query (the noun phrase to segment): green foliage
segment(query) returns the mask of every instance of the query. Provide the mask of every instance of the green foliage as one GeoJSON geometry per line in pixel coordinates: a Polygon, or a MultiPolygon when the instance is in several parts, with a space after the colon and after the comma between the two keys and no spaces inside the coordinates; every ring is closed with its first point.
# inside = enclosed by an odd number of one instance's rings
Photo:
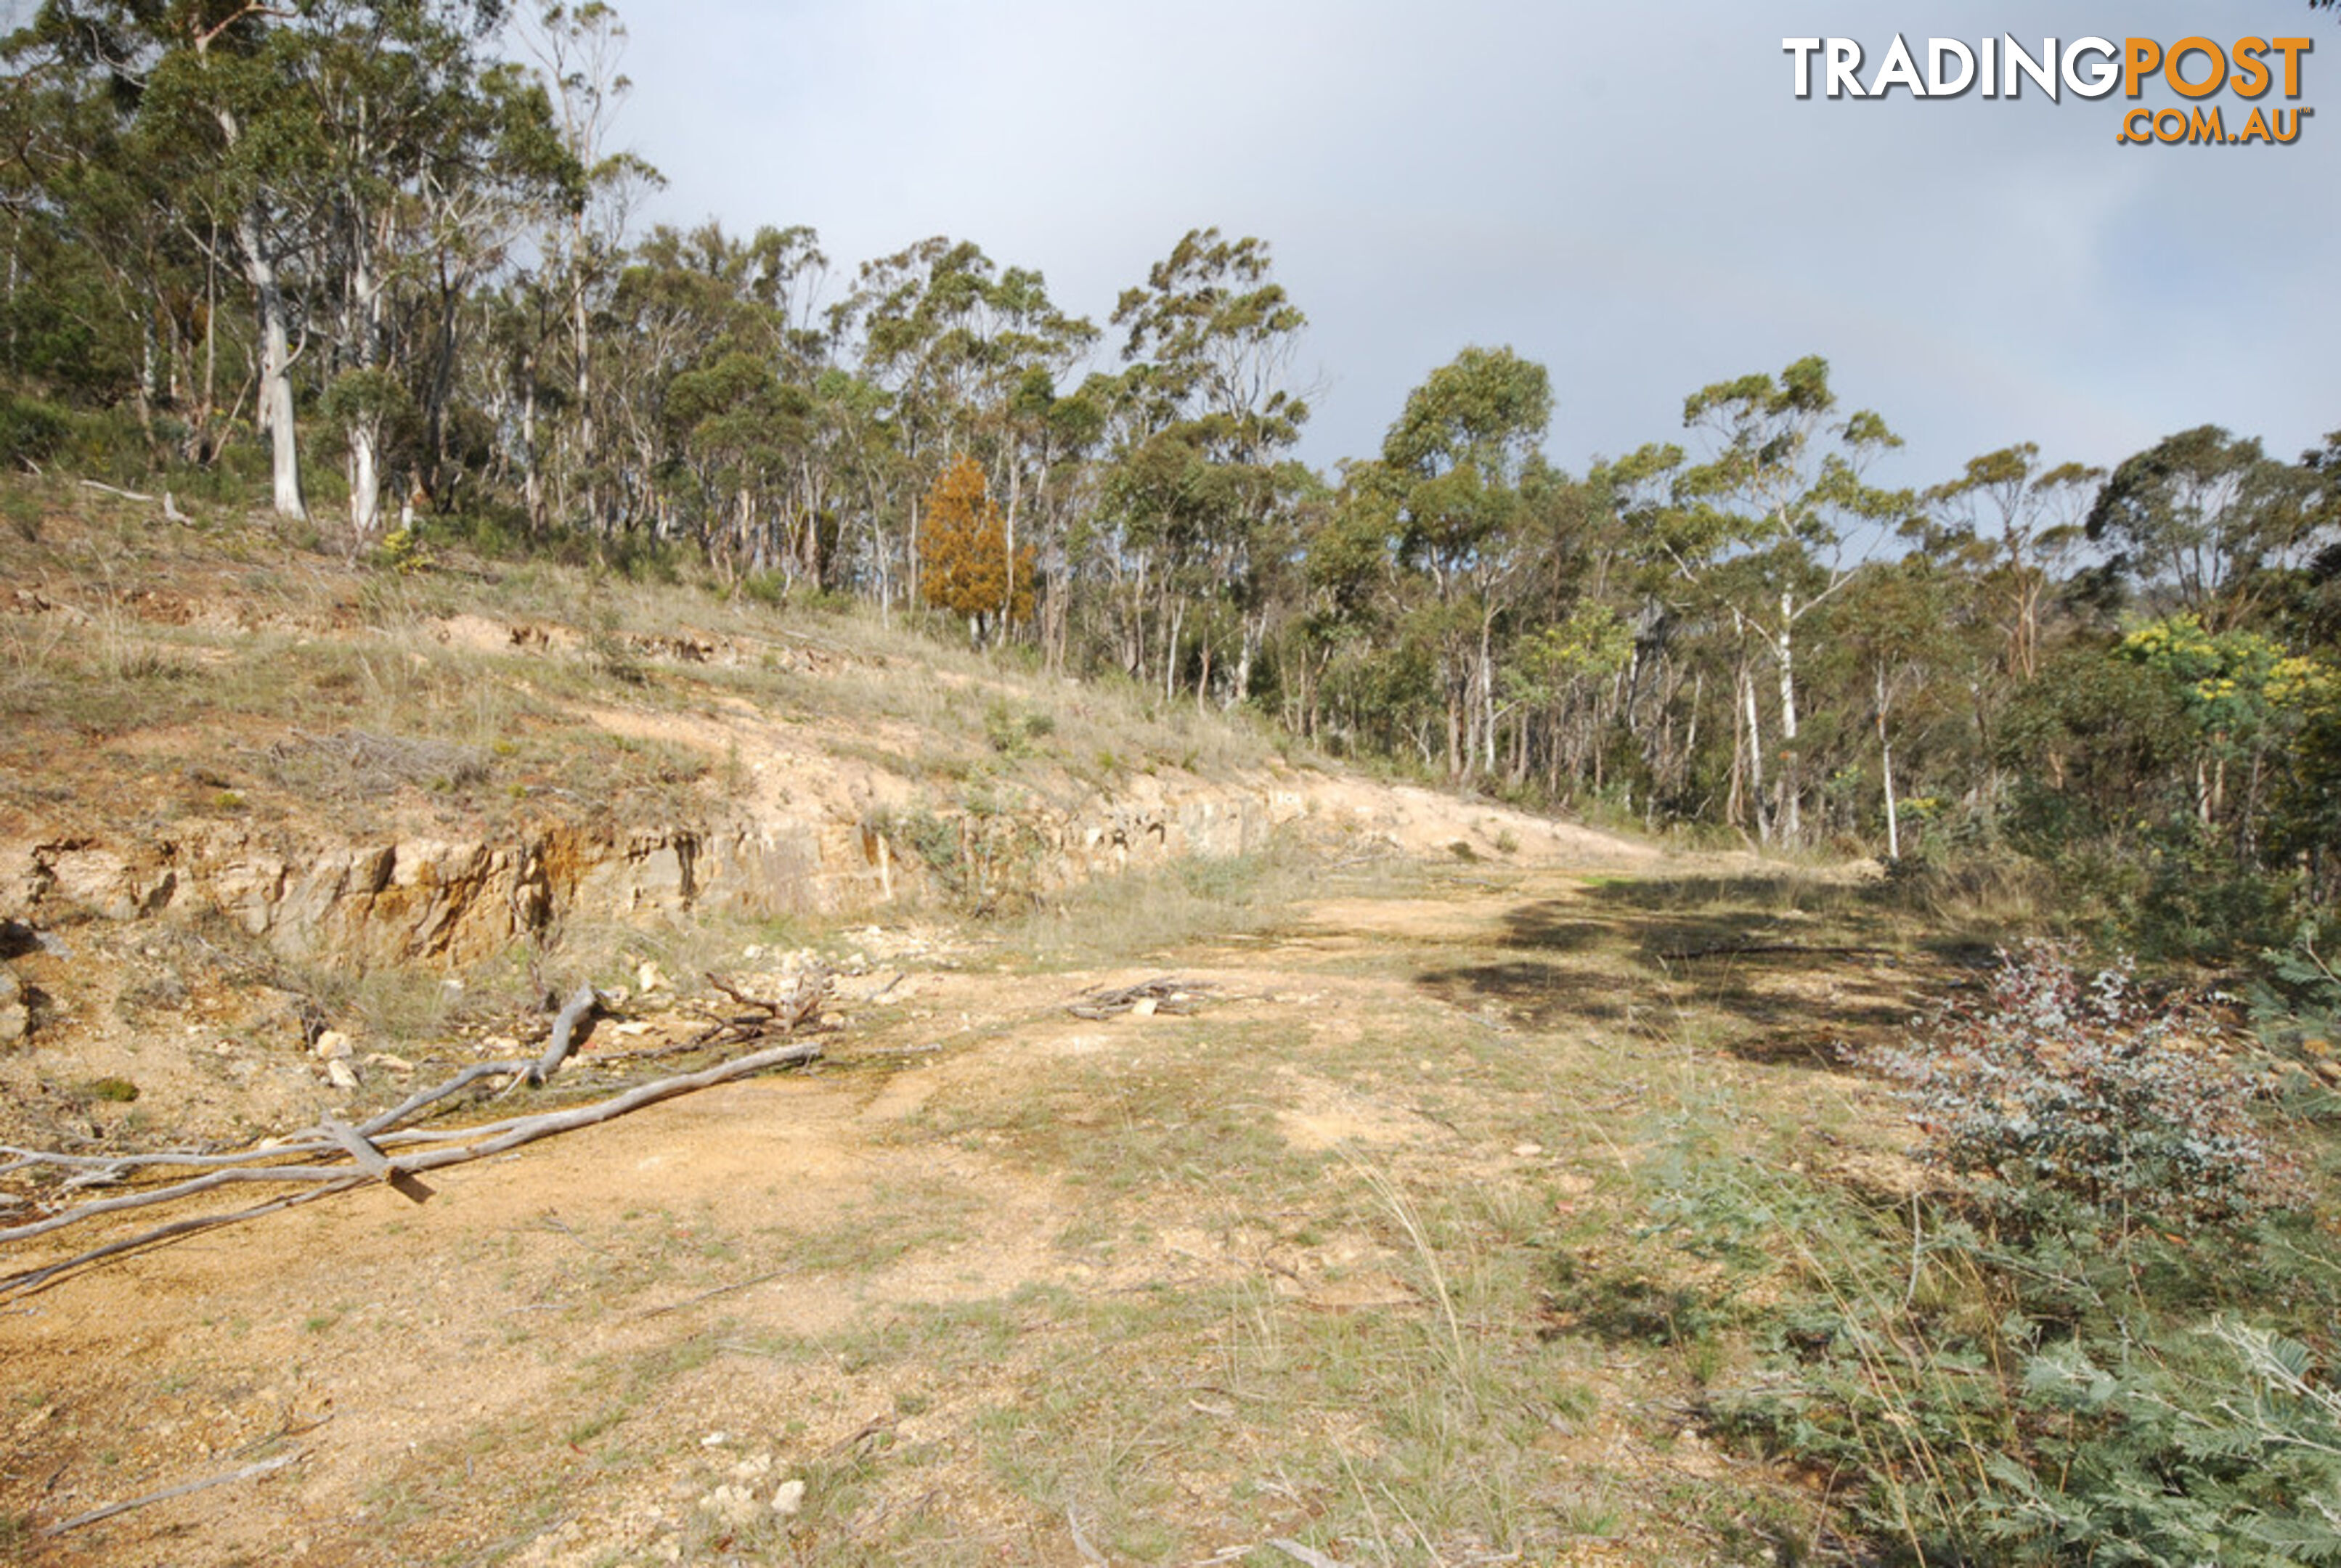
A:
{"type": "Polygon", "coordinates": [[[371,554],[371,564],[404,576],[427,571],[437,564],[437,560],[419,530],[401,527],[391,531],[371,554]]]}
{"type": "Polygon", "coordinates": [[[993,750],[1011,759],[1031,756],[1034,743],[1055,733],[1055,717],[1042,710],[1022,709],[1002,699],[987,705],[984,716],[984,731],[993,750]]]}
{"type": "Polygon", "coordinates": [[[40,497],[28,491],[10,490],[0,495],[0,515],[5,515],[11,529],[26,543],[37,543],[45,511],[40,497]]]}
{"type": "Polygon", "coordinates": [[[2216,630],[2231,630],[2267,585],[2266,568],[2277,562],[2314,528],[2315,517],[2303,507],[2304,473],[2265,456],[2257,439],[2236,438],[2218,426],[2206,425],[2173,435],[2120,464],[2099,492],[2087,520],[2088,537],[2118,547],[2117,567],[2173,597],[2185,613],[2216,630]]]}
{"type": "Polygon", "coordinates": [[[2021,1395],[2046,1432],[2037,1460],[2029,1467],[2001,1454],[1987,1462],[1994,1490],[1982,1524],[1985,1537],[2059,1559],[2185,1568],[2206,1563],[2267,1568],[2341,1562],[2341,1394],[2319,1377],[2315,1355],[2297,1341],[2227,1319],[2217,1319],[2192,1336],[2173,1336],[2148,1347],[2058,1345],[2028,1361],[2021,1395]]]}
{"type": "Polygon", "coordinates": [[[873,829],[917,858],[960,911],[981,918],[1012,915],[1027,908],[1037,896],[1045,843],[1023,800],[978,785],[964,791],[954,811],[940,812],[923,808],[902,814],[885,813],[872,820],[873,829]]]}
{"type": "MultiPolygon", "coordinates": [[[[2085,977],[2065,951],[2039,945],[2007,961],[1987,996],[1943,1007],[1900,1047],[1866,1058],[1908,1086],[1929,1166],[1952,1185],[1884,1202],[1689,1140],[1659,1169],[1662,1234],[1710,1279],[1706,1301],[1762,1299],[1765,1311],[1706,1320],[1749,1332],[1765,1365],[1756,1378],[1710,1396],[1717,1428],[1739,1442],[1847,1479],[1853,1517],[1914,1563],[2300,1565],[2341,1558],[2341,1394],[2287,1321],[2324,1333],[2340,1302],[2334,1236],[2297,1206],[2302,1181],[2254,1115],[2254,1087],[2197,1034],[2208,1021],[2182,998],[2147,1004],[2125,969],[2085,977]]],[[[1661,1275],[1647,1290],[1614,1286],[1621,1329],[1643,1340],[1674,1340],[1682,1312],[1711,1311],[1661,1275]]]]}
{"type": "Polygon", "coordinates": [[[48,461],[66,440],[70,427],[65,412],[52,405],[18,395],[0,386],[0,468],[15,470],[48,461]]]}
{"type": "Polygon", "coordinates": [[[2256,1087],[2216,1046],[2216,1023],[2185,997],[2144,998],[2128,964],[2086,978],[2075,968],[2071,948],[2037,940],[2003,960],[1984,999],[1948,1003],[1906,1046],[1869,1052],[1866,1063],[1904,1087],[1929,1161],[1960,1182],[1994,1220],[2028,1229],[2074,1203],[2098,1226],[2127,1235],[2142,1225],[2187,1226],[2238,1221],[2299,1198],[2295,1176],[2270,1148],[2251,1116],[2256,1087]]]}

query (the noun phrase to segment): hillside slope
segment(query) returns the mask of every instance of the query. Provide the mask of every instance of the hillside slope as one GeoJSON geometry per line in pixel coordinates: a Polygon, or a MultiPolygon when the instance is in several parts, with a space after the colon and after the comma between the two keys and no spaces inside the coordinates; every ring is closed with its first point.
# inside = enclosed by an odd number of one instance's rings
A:
{"type": "Polygon", "coordinates": [[[324,1027],[370,1036],[390,1053],[442,1027],[490,1034],[523,1027],[547,988],[623,981],[654,950],[684,976],[702,933],[896,917],[1024,916],[1092,878],[1303,845],[1332,858],[1386,851],[1623,867],[1650,852],[1569,825],[1345,774],[1280,752],[1263,733],[1185,702],[1045,677],[854,616],[792,612],[682,587],[630,583],[586,569],[449,559],[355,571],[262,522],[224,512],[164,523],[153,506],[56,482],[6,480],[39,504],[39,526],[0,534],[0,717],[12,737],[0,778],[0,947],[29,1007],[0,1065],[10,1134],[30,1138],[49,1125],[164,1124],[207,1136],[275,1123],[321,1082],[304,1049],[324,1027]],[[117,1100],[75,1091],[105,1080],[117,1100]]]}

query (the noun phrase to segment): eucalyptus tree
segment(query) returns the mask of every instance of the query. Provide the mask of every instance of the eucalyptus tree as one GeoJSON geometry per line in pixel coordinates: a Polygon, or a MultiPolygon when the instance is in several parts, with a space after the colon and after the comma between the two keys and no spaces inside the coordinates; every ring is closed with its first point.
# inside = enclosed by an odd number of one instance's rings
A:
{"type": "MultiPolygon", "coordinates": [[[[1971,590],[1970,581],[1920,551],[1898,559],[1867,561],[1854,572],[1832,611],[1830,629],[1840,650],[1850,655],[1858,684],[1867,688],[1869,725],[1876,743],[1881,809],[1889,861],[1902,858],[1901,802],[1898,786],[1897,749],[1903,707],[1938,667],[1956,661],[1962,619],[1959,603],[1971,590]]],[[[1858,704],[1859,697],[1848,692],[1846,698],[1858,704]]]]}
{"type": "Polygon", "coordinates": [[[614,121],[632,84],[621,69],[628,35],[613,7],[596,0],[573,5],[553,1],[524,18],[516,37],[549,94],[554,134],[578,175],[563,202],[545,213],[536,238],[540,259],[528,290],[530,332],[518,342],[512,372],[523,398],[524,483],[532,527],[541,529],[544,519],[535,429],[538,391],[545,384],[543,363],[558,348],[566,357],[555,469],[564,489],[578,478],[583,515],[597,528],[605,522],[590,475],[598,450],[595,311],[605,304],[621,266],[630,223],[642,199],[665,184],[660,172],[642,157],[614,144],[614,121]]]}
{"type": "Polygon", "coordinates": [[[194,0],[161,5],[128,0],[45,0],[28,25],[9,41],[12,65],[38,60],[64,105],[115,115],[121,134],[114,144],[127,160],[168,149],[174,155],[171,200],[184,227],[201,224],[221,259],[234,259],[251,293],[258,328],[258,422],[271,437],[274,504],[285,516],[304,516],[291,366],[297,303],[287,288],[287,272],[311,257],[327,192],[314,177],[318,141],[286,79],[288,60],[297,54],[298,17],[258,4],[194,0]]]}
{"type": "Polygon", "coordinates": [[[1805,784],[1799,764],[1798,643],[1802,623],[1848,583],[1859,557],[1851,551],[1912,511],[1915,497],[1869,485],[1864,472],[1878,455],[1901,444],[1878,415],[1868,411],[1840,412],[1825,359],[1808,355],[1775,376],[1760,372],[1709,385],[1686,399],[1683,423],[1701,436],[1705,461],[1690,461],[1679,446],[1647,447],[1617,470],[1635,490],[1653,557],[1691,607],[1725,620],[1740,649],[1733,675],[1747,801],[1754,805],[1759,837],[1802,838],[1805,784]],[[1751,655],[1758,650],[1775,669],[1779,745],[1774,803],[1765,809],[1763,724],[1751,655]]]}
{"type": "Polygon", "coordinates": [[[1215,227],[1190,231],[1150,270],[1145,283],[1123,292],[1111,322],[1123,332],[1119,427],[1110,490],[1126,547],[1141,554],[1141,575],[1151,568],[1165,692],[1179,683],[1183,629],[1191,608],[1199,610],[1197,697],[1207,698],[1220,640],[1212,612],[1222,604],[1233,612],[1239,641],[1227,700],[1242,701],[1273,610],[1260,587],[1277,513],[1292,503],[1304,476],[1280,460],[1296,442],[1310,410],[1292,379],[1292,361],[1306,317],[1275,279],[1268,244],[1254,237],[1228,240],[1215,227]]]}
{"type": "Polygon", "coordinates": [[[94,95],[27,30],[0,44],[11,90],[0,97],[0,213],[7,221],[5,292],[0,292],[0,368],[76,401],[131,402],[149,428],[159,399],[178,405],[179,382],[203,329],[201,273],[187,266],[167,184],[154,160],[127,146],[134,127],[111,101],[94,95]]]}
{"type": "Polygon", "coordinates": [[[2004,640],[2004,670],[2017,680],[2030,680],[2040,666],[2043,604],[2057,572],[2084,544],[2083,522],[2104,471],[2074,462],[2044,466],[2037,443],[2026,442],[1972,458],[1957,479],[1932,487],[1921,497],[1928,511],[1905,530],[1931,557],[1967,564],[1979,575],[1978,590],[2004,640]]]}
{"type": "Polygon", "coordinates": [[[568,172],[549,130],[549,104],[513,68],[492,59],[485,45],[502,20],[497,0],[319,0],[291,9],[244,0],[47,0],[8,47],[12,64],[39,61],[51,91],[77,113],[112,112],[116,185],[145,179],[191,247],[239,271],[255,311],[258,421],[271,439],[273,498],[280,513],[304,516],[293,341],[314,342],[351,462],[354,535],[363,541],[375,527],[383,432],[407,402],[420,404],[434,446],[453,373],[457,318],[476,280],[499,261],[517,208],[563,183],[568,172]]]}
{"type": "Polygon", "coordinates": [[[901,540],[885,541],[881,581],[891,581],[892,558],[902,560],[915,594],[921,504],[934,476],[951,456],[968,451],[986,464],[994,493],[1002,496],[1010,561],[1022,560],[1017,536],[1035,499],[1045,504],[1050,477],[1065,454],[1064,435],[1086,422],[1054,418],[1057,383],[1081,362],[1097,336],[1095,327],[1051,302],[1041,273],[1014,266],[1002,270],[976,243],[937,236],[861,266],[853,290],[830,312],[831,330],[860,377],[886,395],[900,473],[883,511],[902,517],[901,540]]]}
{"type": "Polygon", "coordinates": [[[323,211],[324,276],[313,309],[326,339],[329,381],[324,406],[342,422],[347,450],[354,544],[378,533],[385,425],[409,409],[418,416],[414,447],[403,457],[413,487],[444,491],[445,422],[467,312],[477,283],[506,263],[512,246],[545,209],[572,205],[583,175],[554,131],[548,95],[531,72],[482,54],[495,8],[444,12],[419,5],[317,5],[309,15],[304,50],[288,62],[316,129],[315,178],[331,194],[323,211]]]}
{"type": "Polygon", "coordinates": [[[1507,586],[1522,565],[1519,534],[1524,483],[1543,466],[1539,444],[1549,422],[1552,396],[1547,370],[1506,350],[1470,347],[1414,390],[1382,442],[1382,471],[1398,493],[1402,556],[1432,583],[1446,709],[1447,759],[1449,775],[1496,769],[1499,690],[1494,643],[1507,586]]]}
{"type": "Polygon", "coordinates": [[[690,534],[726,572],[790,566],[819,555],[825,470],[809,489],[804,477],[819,442],[815,390],[826,368],[826,336],[802,324],[811,318],[806,298],[826,263],[811,229],[764,229],[742,241],[712,223],[687,232],[660,225],[634,247],[609,303],[598,420],[607,433],[607,501],[620,524],[666,538],[690,534]]]}
{"type": "Polygon", "coordinates": [[[2257,438],[2237,438],[2216,425],[2205,425],[2175,434],[2119,464],[2099,491],[2087,519],[2087,536],[2117,551],[2117,568],[2216,634],[2246,625],[2261,611],[2284,574],[2307,565],[2318,535],[2316,513],[2309,507],[2309,471],[2266,457],[2257,438]]]}

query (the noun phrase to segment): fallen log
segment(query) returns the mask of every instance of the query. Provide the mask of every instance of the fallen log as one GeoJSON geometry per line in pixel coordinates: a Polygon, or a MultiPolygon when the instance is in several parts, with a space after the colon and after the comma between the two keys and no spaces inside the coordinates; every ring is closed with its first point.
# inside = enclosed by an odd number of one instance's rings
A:
{"type": "Polygon", "coordinates": [[[0,1278],[0,1296],[31,1294],[65,1275],[122,1255],[146,1249],[187,1236],[274,1213],[363,1186],[363,1177],[347,1175],[340,1183],[287,1195],[244,1210],[183,1220],[107,1245],[43,1267],[0,1278]]]}
{"type": "Polygon", "coordinates": [[[479,1143],[400,1157],[398,1168],[417,1173],[484,1158],[547,1136],[598,1124],[656,1102],[778,1067],[804,1065],[819,1058],[822,1051],[816,1042],[803,1042],[742,1057],[698,1071],[640,1086],[604,1101],[514,1119],[501,1134],[479,1143]]]}
{"type": "Polygon", "coordinates": [[[482,1078],[492,1077],[522,1077],[530,1072],[533,1064],[526,1061],[500,1061],[470,1065],[441,1086],[415,1093],[395,1107],[359,1125],[356,1130],[367,1137],[377,1137],[427,1107],[447,1098],[482,1078]]]}
{"type": "MultiPolygon", "coordinates": [[[[541,1139],[599,1124],[652,1104],[771,1069],[810,1064],[823,1054],[818,1042],[802,1041],[752,1053],[693,1072],[641,1084],[607,1099],[476,1126],[366,1137],[375,1150],[416,1140],[451,1145],[385,1157],[386,1178],[413,1196],[405,1185],[421,1173],[482,1160],[541,1139]]],[[[263,1215],[291,1204],[365,1185],[370,1174],[347,1165],[228,1167],[167,1186],[83,1204],[0,1233],[0,1243],[33,1238],[86,1220],[178,1200],[236,1184],[271,1182],[307,1186],[313,1189],[237,1213],[174,1222],[47,1266],[0,1277],[0,1296],[29,1291],[71,1270],[196,1231],[263,1215]]],[[[344,1146],[314,1146],[314,1152],[344,1152],[344,1146]]]]}
{"type": "Polygon", "coordinates": [[[591,984],[580,986],[566,1001],[556,1017],[552,1034],[544,1051],[528,1071],[528,1081],[533,1085],[542,1085],[560,1067],[571,1053],[579,1024],[600,1007],[600,997],[591,984]]]}
{"type": "Polygon", "coordinates": [[[421,1204],[433,1195],[433,1189],[408,1173],[396,1167],[377,1146],[346,1124],[328,1114],[322,1123],[335,1143],[347,1151],[360,1168],[416,1204],[421,1204]]]}
{"type": "Polygon", "coordinates": [[[300,1184],[340,1181],[350,1177],[346,1167],[265,1166],[232,1168],[167,1186],[75,1206],[38,1221],[0,1230],[0,1244],[29,1239],[81,1221],[198,1196],[232,1185],[249,1183],[300,1184]]]}
{"type": "Polygon", "coordinates": [[[185,1483],[148,1494],[95,1509],[43,1528],[44,1536],[55,1537],[151,1504],[204,1491],[218,1486],[261,1476],[284,1468],[305,1456],[298,1451],[241,1467],[237,1470],[185,1483]]]}

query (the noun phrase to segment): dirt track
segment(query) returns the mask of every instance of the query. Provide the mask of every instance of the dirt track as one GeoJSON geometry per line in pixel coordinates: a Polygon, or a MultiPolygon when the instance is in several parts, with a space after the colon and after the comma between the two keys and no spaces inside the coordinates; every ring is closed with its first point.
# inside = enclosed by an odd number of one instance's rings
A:
{"type": "Polygon", "coordinates": [[[1103,973],[1050,973],[986,957],[925,978],[911,1003],[860,1008],[819,1073],[719,1088],[441,1176],[426,1206],[372,1190],[207,1235],[83,1275],[4,1309],[0,1513],[19,1519],[11,1551],[35,1563],[942,1561],[1282,1561],[1270,1540],[1306,1539],[1337,1561],[1735,1561],[1730,1519],[1794,1489],[1708,1447],[1678,1414],[1680,1370],[1578,1333],[1550,1305],[1553,1259],[1605,1245],[1659,1109],[1728,1089],[1856,1153],[1882,1126],[1865,1088],[1796,1042],[1883,1027],[1910,1009],[1912,972],[1886,965],[1730,964],[1692,976],[1653,957],[1701,934],[1819,930],[1762,876],[1717,883],[1742,902],[1722,914],[1674,893],[1682,867],[1629,879],[1459,868],[1330,884],[1275,930],[1103,973]],[[1075,1019],[1062,1006],[1086,987],[1166,972],[1199,981],[1196,1016],[1075,1019]],[[285,1467],[51,1539],[33,1532],[85,1510],[292,1453],[285,1467]]]}

